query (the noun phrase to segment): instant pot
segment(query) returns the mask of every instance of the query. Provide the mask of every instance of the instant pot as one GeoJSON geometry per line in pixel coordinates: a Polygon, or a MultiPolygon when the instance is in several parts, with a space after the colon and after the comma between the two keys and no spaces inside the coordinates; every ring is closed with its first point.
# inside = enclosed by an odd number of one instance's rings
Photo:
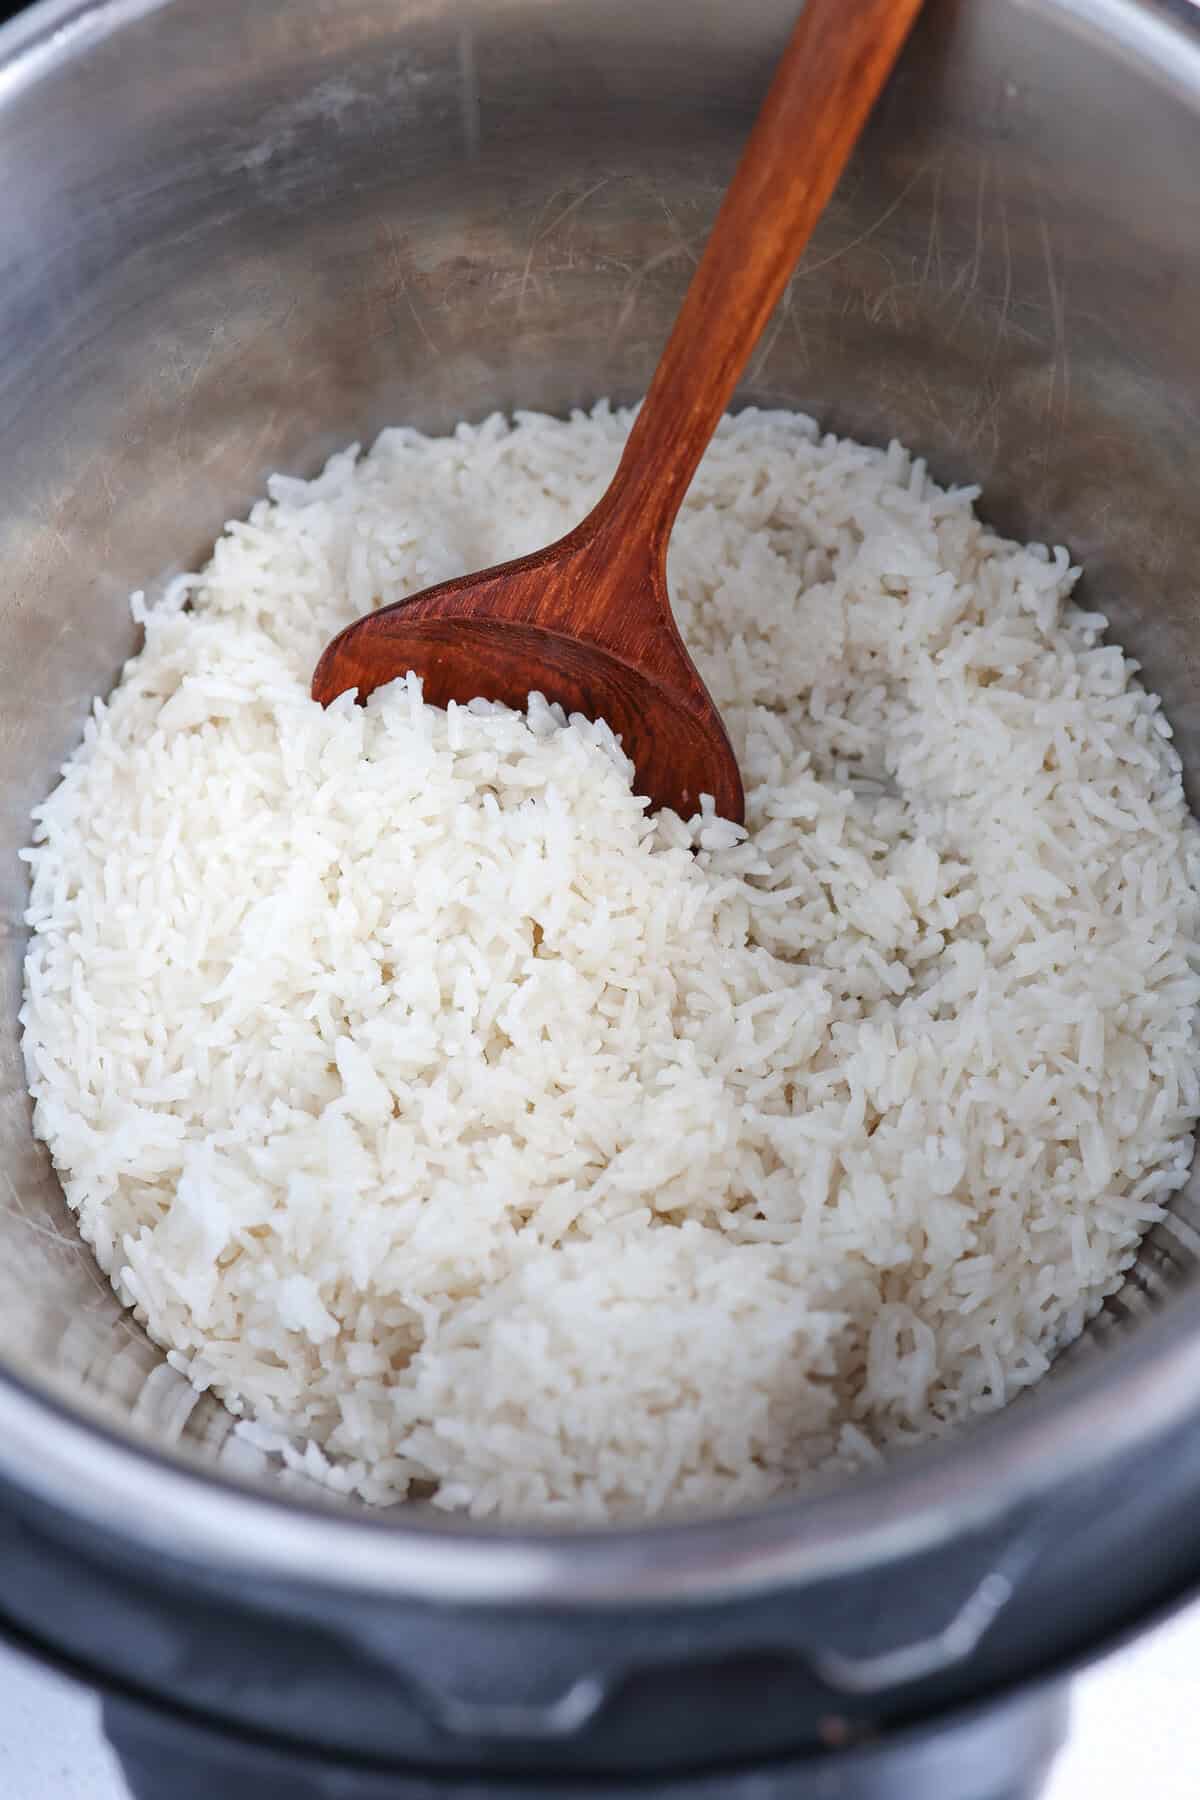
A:
{"type": "MultiPolygon", "coordinates": [[[[0,1623],[11,1636],[103,1688],[106,1724],[138,1800],[518,1796],[1011,1800],[1035,1793],[1062,1732],[1064,1675],[1200,1582],[1200,1198],[1194,1184],[1151,1235],[1122,1290],[1040,1387],[999,1415],[873,1475],[739,1516],[570,1533],[479,1526],[414,1505],[374,1514],[284,1477],[173,1371],[118,1305],[79,1239],[31,1123],[17,1035],[28,816],[137,641],[126,598],[202,561],[226,518],[244,513],[274,468],[311,473],[330,450],[400,421],[437,431],[496,409],[633,401],[643,390],[797,7],[785,0],[51,0],[0,29],[0,917],[0,1623]]],[[[981,481],[984,517],[1018,537],[1066,542],[1087,570],[1083,590],[1162,695],[1188,772],[1200,777],[1200,14],[1185,0],[931,0],[860,149],[756,354],[741,401],[799,408],[869,443],[904,437],[943,481],[981,481]]]]}

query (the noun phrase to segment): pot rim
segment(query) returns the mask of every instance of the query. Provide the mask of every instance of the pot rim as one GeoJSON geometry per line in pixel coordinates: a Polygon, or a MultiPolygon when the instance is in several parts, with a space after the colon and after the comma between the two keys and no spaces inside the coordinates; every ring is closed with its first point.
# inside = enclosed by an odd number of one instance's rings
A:
{"type": "MultiPolygon", "coordinates": [[[[1200,1287],[1190,1283],[1129,1337],[1012,1406],[876,1473],[786,1502],[721,1518],[549,1532],[424,1515],[411,1523],[335,1511],[295,1495],[274,1494],[222,1471],[176,1458],[102,1420],[74,1411],[60,1395],[11,1370],[0,1368],[0,1476],[17,1490],[108,1535],[204,1569],[354,1592],[479,1604],[607,1607],[732,1599],[783,1585],[797,1586],[907,1557],[967,1531],[998,1525],[1050,1490],[1090,1478],[1103,1467],[1200,1418],[1200,1287]]],[[[1022,0],[1027,10],[1109,45],[1116,56],[1200,113],[1200,10],[1194,0],[1022,0]]],[[[0,104],[132,22],[172,4],[173,0],[43,0],[0,30],[0,104]]]]}
{"type": "Polygon", "coordinates": [[[967,1533],[998,1527],[1055,1490],[1090,1482],[1119,1457],[1142,1454],[1182,1428],[1200,1429],[1200,1292],[1190,1289],[1170,1300],[1125,1346],[1106,1346],[1053,1385],[873,1473],[788,1501],[723,1517],[549,1530],[430,1516],[399,1524],[394,1513],[344,1513],[304,1496],[279,1494],[198,1462],[183,1461],[104,1422],[76,1415],[60,1397],[8,1371],[0,1375],[0,1478],[55,1510],[86,1521],[103,1533],[204,1570],[294,1582],[313,1588],[466,1604],[607,1607],[730,1600],[781,1587],[798,1587],[908,1558],[967,1533]]]}

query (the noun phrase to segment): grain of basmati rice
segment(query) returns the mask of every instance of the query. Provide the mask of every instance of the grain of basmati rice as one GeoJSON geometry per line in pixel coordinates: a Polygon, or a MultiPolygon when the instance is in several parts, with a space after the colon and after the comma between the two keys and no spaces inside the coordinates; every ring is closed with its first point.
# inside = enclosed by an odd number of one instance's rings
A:
{"type": "Polygon", "coordinates": [[[603,405],[565,421],[520,414],[429,439],[405,428],[334,457],[314,482],[286,478],[150,611],[134,597],[147,637],[35,818],[23,1036],[37,1123],[98,1262],[177,1367],[227,1400],[253,1439],[334,1486],[382,1504],[431,1484],[438,1504],[486,1515],[579,1521],[753,1503],[939,1433],[1030,1385],[1112,1291],[1189,1166],[1200,1088],[1196,1038],[1198,845],[1165,719],[1095,615],[1074,608],[1068,554],[1004,541],[975,519],[973,490],[943,491],[898,444],[882,452],[825,436],[801,416],[750,411],[722,423],[671,542],[670,577],[679,623],[724,714],[746,779],[748,825],[648,816],[610,732],[547,707],[429,709],[414,678],[323,712],[307,697],[312,663],[328,637],[364,609],[548,541],[583,515],[614,467],[630,418],[603,405]]]}

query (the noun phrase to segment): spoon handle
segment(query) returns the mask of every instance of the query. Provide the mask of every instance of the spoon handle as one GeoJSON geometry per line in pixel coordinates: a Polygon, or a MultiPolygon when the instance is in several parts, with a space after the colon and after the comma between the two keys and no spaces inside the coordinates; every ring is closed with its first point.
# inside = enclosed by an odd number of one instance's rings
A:
{"type": "Polygon", "coordinates": [[[847,162],[920,7],[922,0],[806,0],[727,193],[611,485],[599,508],[617,556],[621,542],[651,547],[661,559],[681,502],[743,368],[847,162]]]}

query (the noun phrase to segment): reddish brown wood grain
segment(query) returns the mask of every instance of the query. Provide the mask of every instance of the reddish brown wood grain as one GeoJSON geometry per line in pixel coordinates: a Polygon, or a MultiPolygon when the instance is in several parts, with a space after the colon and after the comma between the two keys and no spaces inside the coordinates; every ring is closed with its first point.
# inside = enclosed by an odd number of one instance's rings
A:
{"type": "Polygon", "coordinates": [[[610,723],[635,765],[638,791],[688,817],[709,792],[722,816],[740,821],[745,810],[740,775],[719,715],[679,637],[670,610],[665,573],[667,543],[683,497],[755,343],[834,187],[920,7],[921,0],[807,0],[764,103],[611,484],[593,511],[569,535],[532,555],[453,581],[363,617],[333,640],[318,662],[311,691],[323,705],[353,686],[360,696],[412,669],[424,678],[426,698],[441,705],[482,695],[522,708],[531,690],[610,723]]]}

